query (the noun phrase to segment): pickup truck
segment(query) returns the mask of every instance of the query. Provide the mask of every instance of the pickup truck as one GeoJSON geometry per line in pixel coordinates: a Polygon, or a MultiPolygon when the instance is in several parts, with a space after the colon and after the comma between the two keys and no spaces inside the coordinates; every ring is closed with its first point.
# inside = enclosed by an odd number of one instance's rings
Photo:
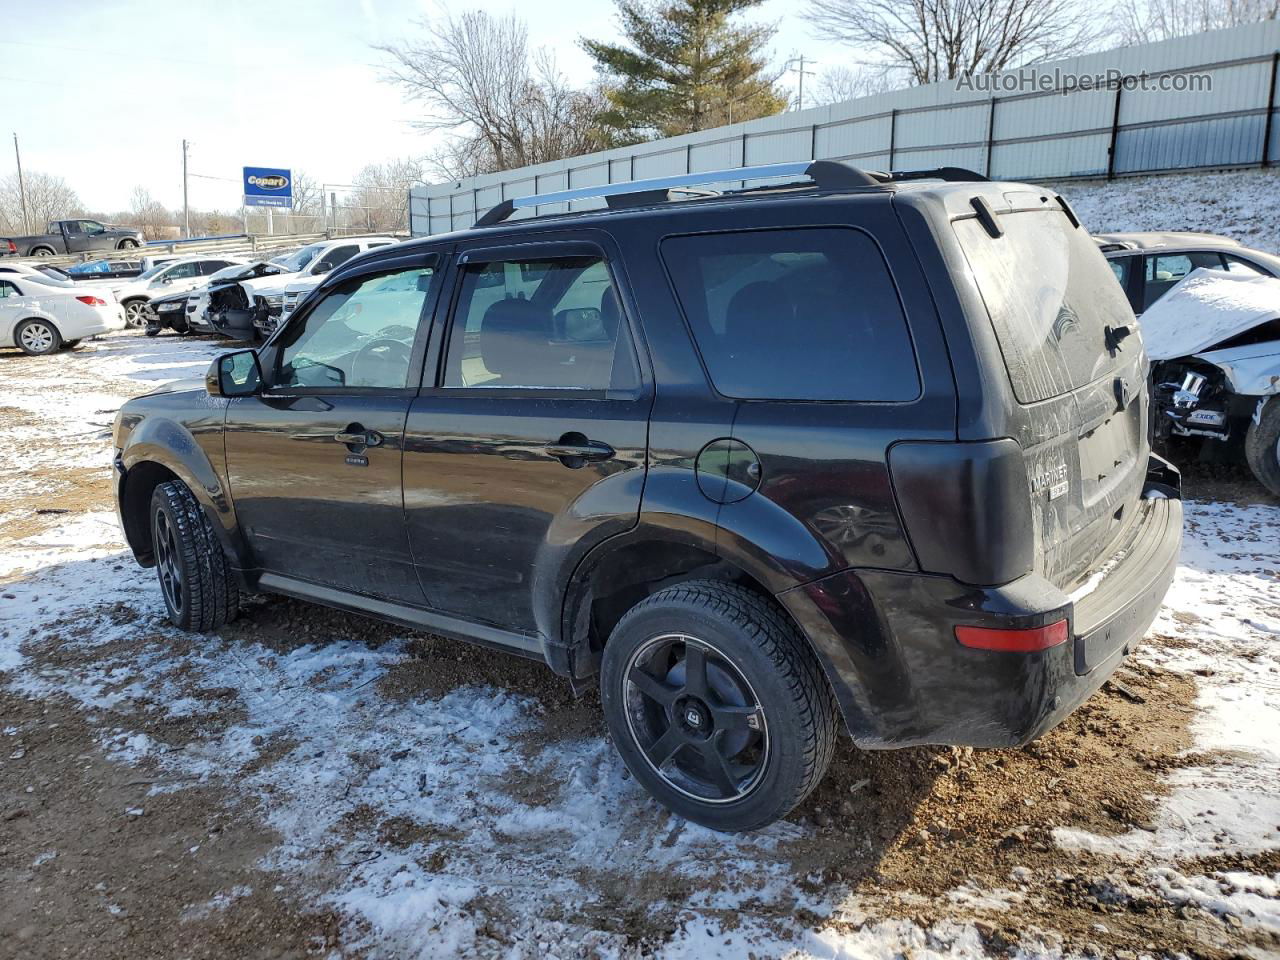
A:
{"type": "Polygon", "coordinates": [[[0,238],[0,256],[50,256],[100,250],[120,250],[137,248],[145,242],[141,230],[135,228],[106,225],[94,220],[82,219],[50,221],[45,234],[7,238],[0,238]]]}

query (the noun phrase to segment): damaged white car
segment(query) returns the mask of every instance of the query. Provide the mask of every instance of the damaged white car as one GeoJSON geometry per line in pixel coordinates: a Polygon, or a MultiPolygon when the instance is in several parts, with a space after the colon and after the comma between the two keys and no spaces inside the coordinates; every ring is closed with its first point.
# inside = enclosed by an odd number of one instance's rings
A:
{"type": "Polygon", "coordinates": [[[1197,268],[1142,316],[1142,335],[1152,363],[1156,438],[1199,437],[1210,443],[1225,443],[1222,453],[1241,453],[1256,478],[1275,495],[1280,495],[1280,279],[1197,268]]]}

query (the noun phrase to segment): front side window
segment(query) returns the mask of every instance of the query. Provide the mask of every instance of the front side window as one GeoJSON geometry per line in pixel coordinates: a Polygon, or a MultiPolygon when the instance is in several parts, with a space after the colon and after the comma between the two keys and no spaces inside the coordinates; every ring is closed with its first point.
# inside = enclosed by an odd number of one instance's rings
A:
{"type": "Polygon", "coordinates": [[[409,384],[413,347],[436,275],[434,264],[353,278],[329,291],[302,320],[289,326],[282,336],[273,385],[277,387],[405,389],[409,384]]]}
{"type": "Polygon", "coordinates": [[[623,390],[635,387],[638,377],[629,339],[622,331],[620,306],[607,264],[598,256],[496,261],[466,267],[450,335],[444,386],[459,387],[593,390],[623,390]]]}
{"type": "Polygon", "coordinates": [[[84,233],[91,235],[96,235],[105,232],[104,226],[96,221],[87,221],[81,221],[84,233]]]}
{"type": "Polygon", "coordinates": [[[189,279],[199,275],[199,264],[195,262],[177,263],[163,275],[163,279],[172,280],[189,279]]]}
{"type": "Polygon", "coordinates": [[[846,227],[753,231],[673,237],[662,242],[661,253],[711,379],[719,393],[733,398],[826,401],[910,401],[921,394],[917,364],[904,313],[887,266],[875,242],[864,232],[846,227]]]}

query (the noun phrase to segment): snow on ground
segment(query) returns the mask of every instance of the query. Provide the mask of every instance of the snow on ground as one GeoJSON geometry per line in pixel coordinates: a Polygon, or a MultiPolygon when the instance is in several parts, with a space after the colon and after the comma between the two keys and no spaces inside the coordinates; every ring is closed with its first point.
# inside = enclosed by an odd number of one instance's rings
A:
{"type": "Polygon", "coordinates": [[[1224,173],[1187,173],[1103,181],[1096,180],[1061,182],[1054,185],[1069,201],[1084,225],[1093,233],[1148,231],[1193,231],[1220,234],[1269,253],[1280,253],[1280,171],[1249,170],[1224,173]]]}

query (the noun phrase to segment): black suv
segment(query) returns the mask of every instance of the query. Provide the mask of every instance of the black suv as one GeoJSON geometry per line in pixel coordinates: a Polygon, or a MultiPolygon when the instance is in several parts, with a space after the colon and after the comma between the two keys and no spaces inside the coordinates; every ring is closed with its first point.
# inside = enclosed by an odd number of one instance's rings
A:
{"type": "Polygon", "coordinates": [[[262,348],[219,357],[202,389],[156,393],[127,402],[115,425],[117,499],[124,530],[139,563],[156,566],[170,616],[180,627],[211,631],[234,616],[242,590],[287,594],[535,658],[577,683],[598,673],[606,722],[627,765],[642,784],[676,813],[720,830],[754,829],[786,814],[816,785],[830,759],[839,720],[860,747],[1021,745],[1053,727],[1103,682],[1150,623],[1173,576],[1183,519],[1176,470],[1150,454],[1145,356],[1132,313],[1104,258],[1063,199],[1034,186],[988,182],[963,170],[883,176],[826,161],[734,170],[504,201],[470,229],[366,253],[333,272],[262,348]],[[508,220],[515,209],[605,196],[608,207],[508,220]],[[689,183],[773,180],[772,184],[712,194],[689,183]]]}

